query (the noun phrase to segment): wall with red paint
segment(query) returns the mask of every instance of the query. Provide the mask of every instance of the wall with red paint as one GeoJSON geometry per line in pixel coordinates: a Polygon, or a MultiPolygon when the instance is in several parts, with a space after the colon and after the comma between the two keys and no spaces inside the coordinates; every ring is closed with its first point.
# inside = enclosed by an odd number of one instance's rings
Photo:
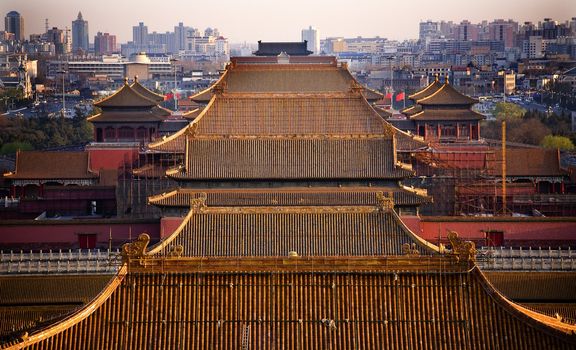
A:
{"type": "Polygon", "coordinates": [[[138,158],[138,150],[134,148],[106,149],[97,149],[91,148],[87,150],[90,154],[90,168],[94,171],[98,171],[101,169],[115,169],[122,168],[125,162],[131,164],[138,158]]]}
{"type": "Polygon", "coordinates": [[[161,219],[160,226],[160,238],[162,239],[170,236],[180,225],[183,221],[184,217],[165,217],[161,219]]]}
{"type": "Polygon", "coordinates": [[[576,218],[482,218],[436,217],[432,218],[422,217],[401,217],[407,226],[415,233],[425,239],[434,243],[442,242],[447,243],[446,235],[449,229],[458,232],[459,236],[467,240],[478,241],[482,246],[486,236],[483,231],[492,230],[500,230],[504,232],[504,241],[506,246],[531,246],[536,247],[540,246],[547,247],[569,246],[576,247],[576,218]]]}
{"type": "Polygon", "coordinates": [[[150,220],[135,222],[112,220],[108,221],[104,220],[100,223],[91,220],[87,222],[60,223],[53,221],[25,221],[16,220],[3,222],[0,226],[0,249],[58,249],[79,248],[78,234],[97,234],[96,248],[106,249],[109,245],[110,233],[112,238],[112,246],[116,248],[129,241],[137,238],[140,233],[147,232],[151,237],[152,244],[160,240],[160,220],[150,220]]]}

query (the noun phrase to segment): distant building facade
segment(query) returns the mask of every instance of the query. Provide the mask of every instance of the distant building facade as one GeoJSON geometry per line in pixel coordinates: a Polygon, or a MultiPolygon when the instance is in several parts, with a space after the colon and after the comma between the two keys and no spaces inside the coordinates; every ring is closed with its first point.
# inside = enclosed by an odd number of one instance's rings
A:
{"type": "Polygon", "coordinates": [[[148,27],[143,24],[145,23],[141,22],[138,25],[133,27],[133,43],[136,45],[141,45],[143,46],[148,44],[148,27]]]}
{"type": "Polygon", "coordinates": [[[19,41],[24,41],[24,19],[19,13],[15,11],[11,11],[6,15],[5,20],[5,31],[11,33],[15,34],[15,39],[19,41]]]}
{"type": "Polygon", "coordinates": [[[94,39],[94,50],[96,55],[109,55],[116,52],[116,36],[111,34],[107,33],[98,32],[94,39]]]}
{"type": "Polygon", "coordinates": [[[88,22],[83,19],[81,11],[79,12],[76,20],[72,22],[72,49],[74,53],[78,52],[80,49],[84,52],[88,52],[89,48],[89,39],[88,22]]]}
{"type": "Polygon", "coordinates": [[[307,49],[313,53],[314,54],[319,54],[320,52],[320,40],[319,33],[317,29],[311,26],[310,25],[308,29],[303,29],[302,32],[302,41],[306,41],[307,43],[307,49]]]}

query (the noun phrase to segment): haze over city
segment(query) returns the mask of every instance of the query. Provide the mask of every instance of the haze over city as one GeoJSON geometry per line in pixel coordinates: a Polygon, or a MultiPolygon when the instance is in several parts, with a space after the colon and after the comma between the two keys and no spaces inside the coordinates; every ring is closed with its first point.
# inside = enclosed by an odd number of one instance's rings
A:
{"type": "Polygon", "coordinates": [[[454,0],[414,1],[407,3],[399,1],[389,2],[374,0],[366,0],[359,2],[294,0],[287,2],[280,2],[261,0],[232,1],[226,0],[211,4],[177,0],[169,2],[144,1],[116,1],[110,0],[90,1],[54,0],[42,2],[35,0],[1,0],[0,13],[16,10],[26,19],[26,35],[44,32],[45,19],[48,18],[50,27],[68,28],[80,10],[89,22],[91,34],[97,31],[115,33],[119,42],[131,41],[132,27],[142,21],[153,31],[163,32],[171,30],[179,21],[197,28],[216,27],[233,43],[247,41],[268,40],[287,41],[300,39],[300,29],[311,25],[319,28],[321,37],[332,36],[378,36],[399,40],[418,38],[418,22],[428,19],[460,22],[463,18],[475,22],[500,18],[506,19],[510,18],[520,22],[528,21],[537,22],[547,17],[562,21],[569,19],[576,11],[576,5],[573,0],[530,1],[514,0],[508,1],[488,0],[475,2],[454,0]]]}

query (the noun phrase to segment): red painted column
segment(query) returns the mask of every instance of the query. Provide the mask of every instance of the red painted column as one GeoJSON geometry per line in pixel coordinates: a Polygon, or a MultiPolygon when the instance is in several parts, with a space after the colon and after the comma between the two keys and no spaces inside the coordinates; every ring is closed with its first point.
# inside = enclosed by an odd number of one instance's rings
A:
{"type": "Polygon", "coordinates": [[[478,134],[477,139],[480,139],[480,124],[481,123],[477,122],[477,126],[478,134]]]}

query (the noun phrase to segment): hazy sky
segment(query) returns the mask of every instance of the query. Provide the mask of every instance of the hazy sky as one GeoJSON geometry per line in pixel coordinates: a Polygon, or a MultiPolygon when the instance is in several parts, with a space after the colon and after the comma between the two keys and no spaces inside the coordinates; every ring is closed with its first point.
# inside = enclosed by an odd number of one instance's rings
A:
{"type": "Polygon", "coordinates": [[[148,26],[149,32],[156,31],[160,32],[171,31],[178,22],[203,30],[207,27],[215,27],[232,42],[281,41],[291,41],[300,40],[300,30],[311,25],[319,30],[321,39],[327,36],[366,37],[378,35],[392,39],[403,39],[418,38],[418,21],[428,19],[479,22],[484,19],[511,18],[521,22],[528,21],[536,22],[548,17],[561,21],[576,17],[576,0],[393,0],[359,0],[355,1],[325,0],[234,0],[205,1],[179,0],[0,0],[0,13],[3,17],[8,11],[17,10],[25,19],[25,35],[44,32],[44,19],[48,18],[50,27],[68,28],[81,10],[85,20],[89,20],[90,42],[97,31],[108,32],[117,35],[119,42],[125,42],[132,39],[132,27],[142,21],[148,26]]]}

